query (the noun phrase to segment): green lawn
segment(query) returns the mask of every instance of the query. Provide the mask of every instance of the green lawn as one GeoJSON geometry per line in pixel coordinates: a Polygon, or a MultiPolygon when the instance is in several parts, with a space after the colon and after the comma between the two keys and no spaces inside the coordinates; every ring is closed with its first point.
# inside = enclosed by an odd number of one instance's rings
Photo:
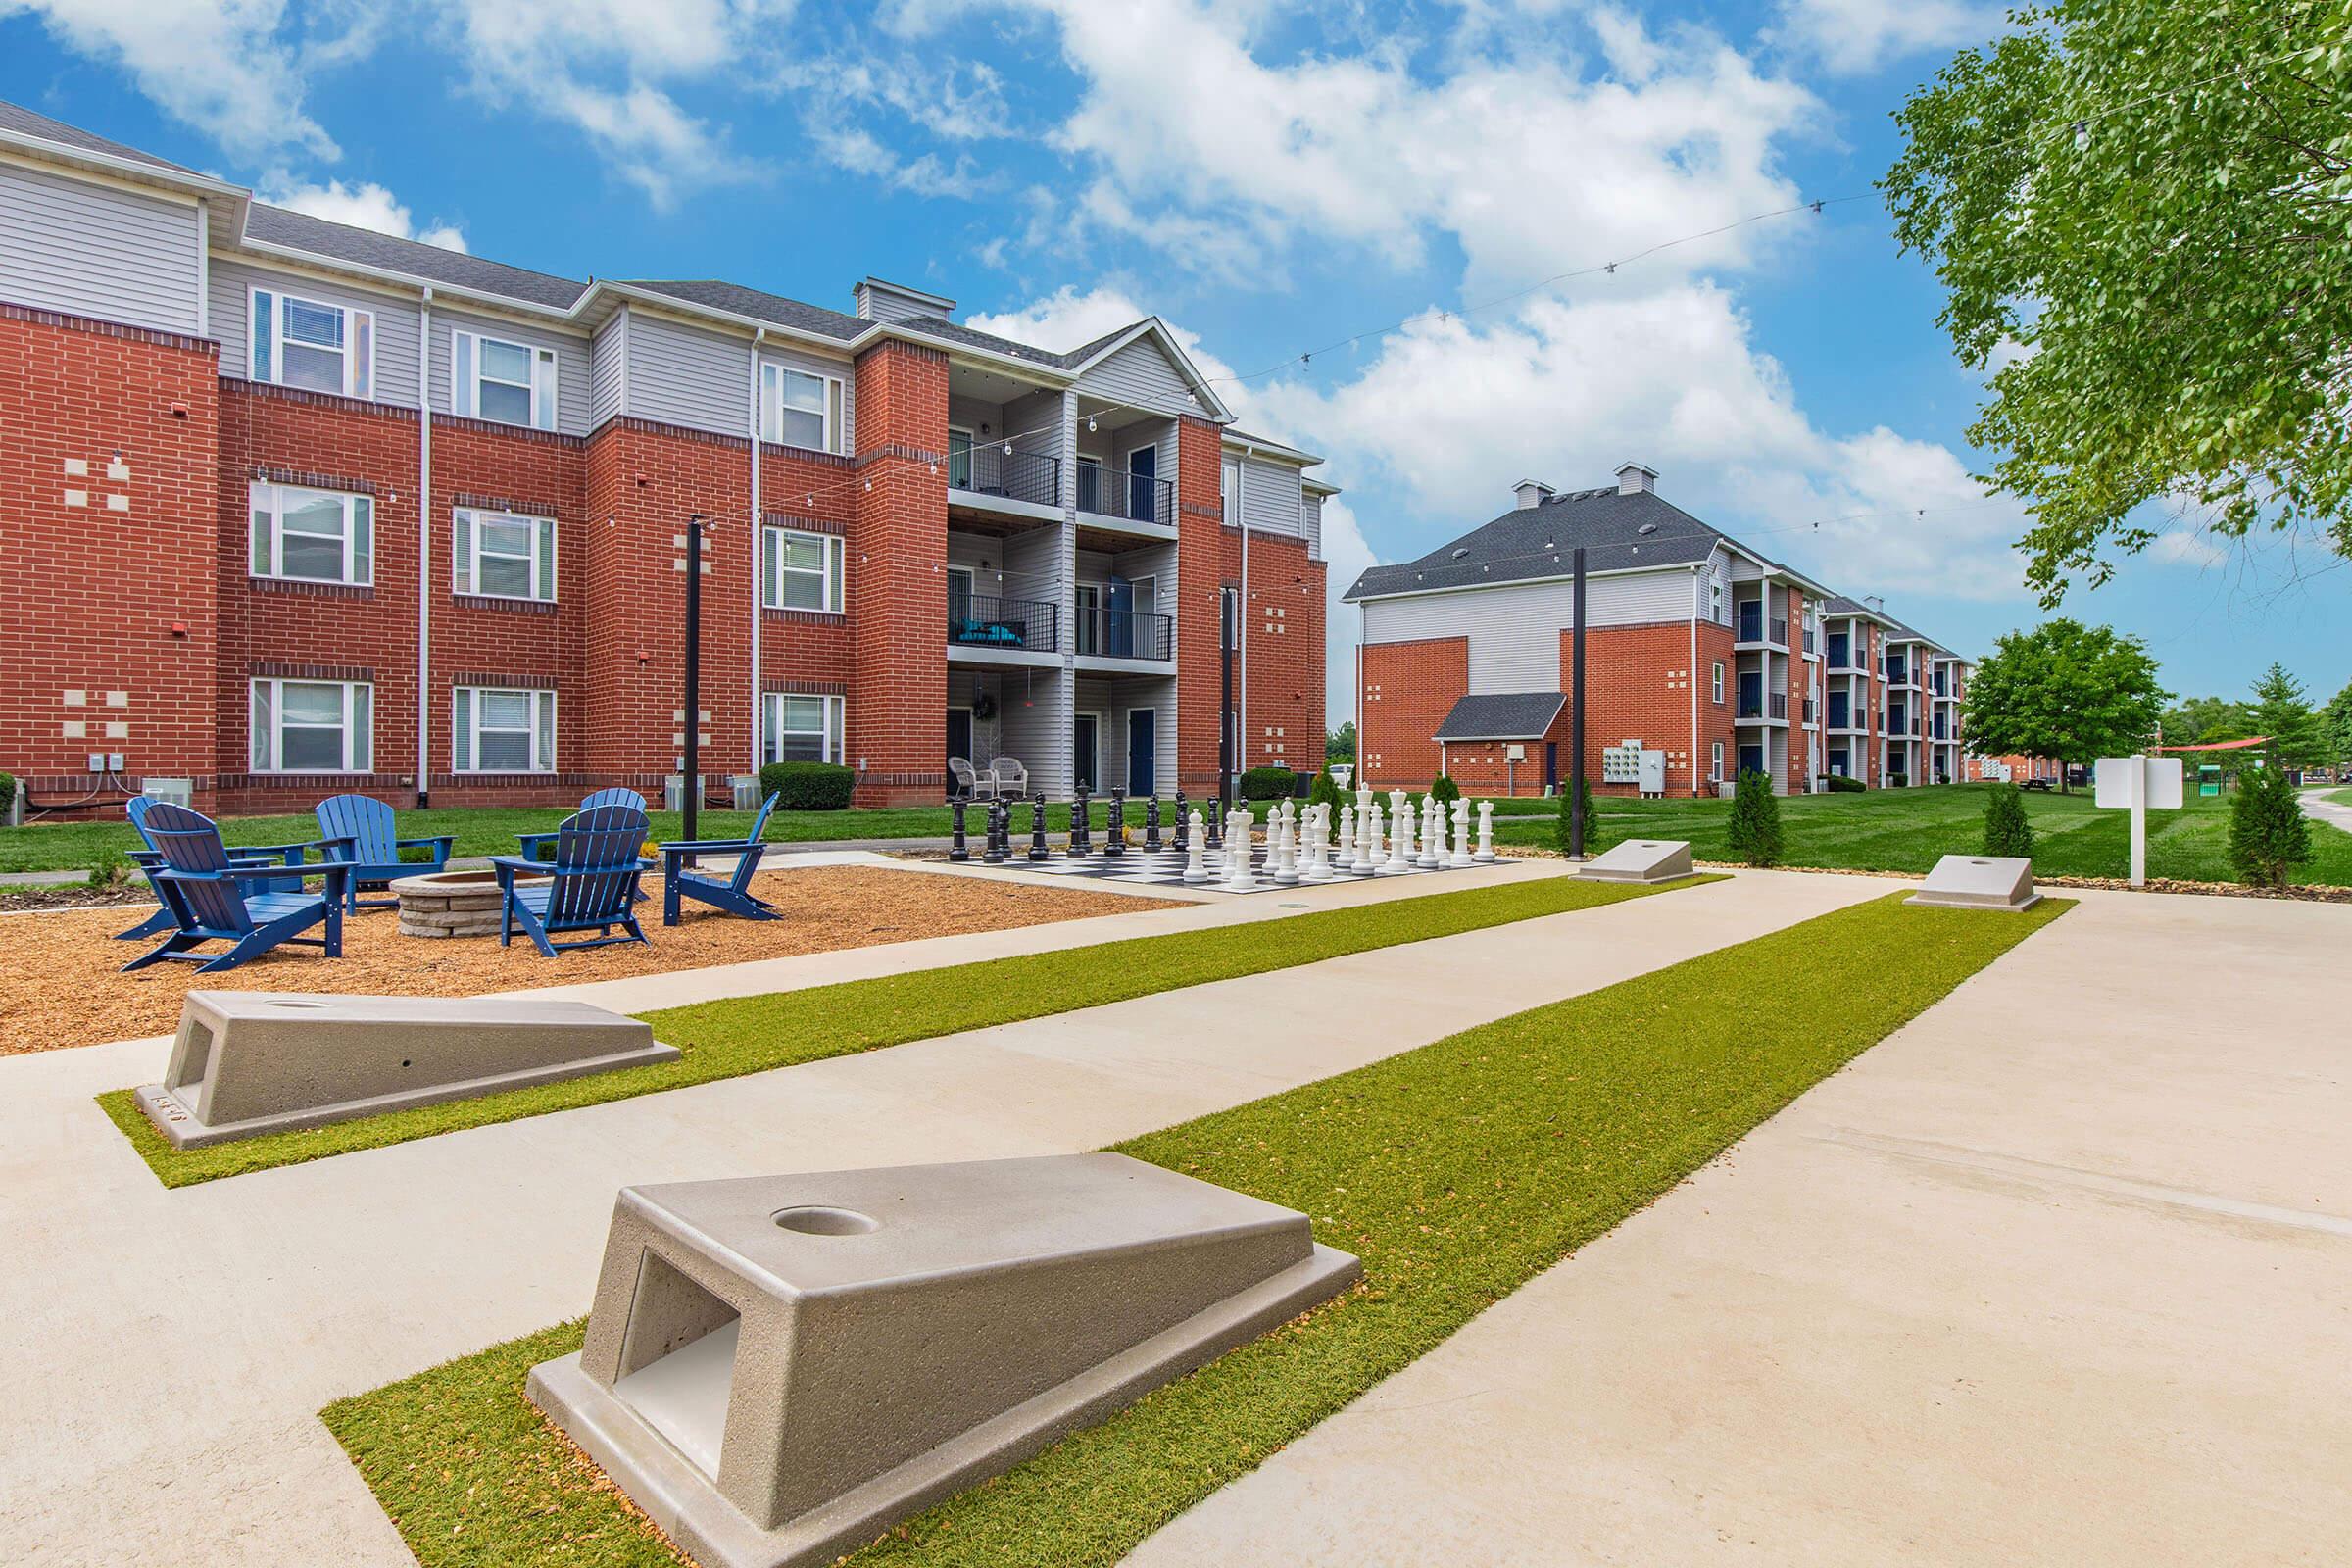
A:
{"type": "MultiPolygon", "coordinates": [[[[1780,801],[1788,865],[1925,873],[1943,853],[1979,853],[1987,785],[1955,785],[1851,793],[1791,796],[1780,801]]],[[[2088,793],[2023,792],[2024,797],[2035,839],[2034,865],[2043,875],[2123,877],[2129,870],[2129,813],[2095,808],[2088,793]]],[[[2228,859],[2229,799],[2194,797],[2182,810],[2149,812],[2147,871],[2151,877],[2223,882],[2235,880],[2228,859]]],[[[1726,838],[1729,801],[1600,799],[1594,805],[1608,841],[1634,836],[1690,840],[1699,859],[1729,860],[1733,858],[1726,838]]],[[[2314,820],[2311,833],[2317,858],[2296,874],[2297,883],[2352,886],[2352,835],[2314,820]]],[[[1497,843],[1551,848],[1554,830],[1546,821],[1496,823],[1497,843]]],[[[1522,802],[1522,808],[1546,809],[1552,803],[1522,802]]]]}
{"type": "MultiPolygon", "coordinates": [[[[1111,1564],[1178,1513],[1248,1471],[1540,1272],[1648,1204],[1746,1132],[2064,911],[2065,900],[2017,915],[1909,908],[1890,897],[1561,1003],[1530,1010],[1359,1069],[1131,1141],[1121,1152],[1312,1214],[1318,1239],[1363,1258],[1363,1285],[918,1518],[849,1560],[861,1568],[1111,1564]],[[1723,1004],[1762,984],[1782,1002],[1762,1010],[1723,1004]]],[[[321,1413],[424,1568],[648,1568],[673,1559],[539,1420],[520,1393],[530,1365],[578,1348],[577,1321],[505,1344],[329,1406],[321,1413]]]]}
{"type": "Polygon", "coordinates": [[[1550,878],[1309,913],[1279,920],[1154,936],[644,1013],[658,1038],[682,1052],[679,1060],[196,1149],[174,1151],[140,1110],[127,1088],[98,1096],[98,1102],[167,1187],[176,1187],[491,1124],[1080,1008],[1605,904],[1656,891],[1550,878]]]}
{"type": "MultiPolygon", "coordinates": [[[[0,872],[92,868],[122,856],[138,842],[126,823],[119,819],[104,822],[37,823],[19,828],[0,828],[0,872]]],[[[455,836],[454,855],[467,857],[516,853],[516,834],[554,830],[570,811],[567,808],[439,808],[399,813],[398,824],[402,837],[455,836]]],[[[944,844],[953,824],[950,809],[943,807],[776,812],[764,835],[769,842],[801,843],[851,838],[938,837],[944,844]]],[[[222,819],[223,840],[232,845],[269,845],[307,842],[318,834],[315,817],[305,814],[222,819]]],[[[698,834],[716,839],[748,831],[755,813],[708,809],[700,814],[698,834]]],[[[683,837],[679,812],[651,812],[651,835],[658,840],[683,837]]],[[[1065,833],[1069,824],[1069,805],[1048,805],[1049,830],[1065,833]]],[[[967,814],[967,829],[977,838],[986,816],[977,809],[967,814]]],[[[1014,810],[1016,832],[1026,834],[1030,822],[1026,808],[1014,810]]],[[[1098,828],[1106,822],[1106,808],[1099,804],[1089,815],[1098,828]]],[[[1140,832],[1142,808],[1138,804],[1130,809],[1130,826],[1140,832]]]]}

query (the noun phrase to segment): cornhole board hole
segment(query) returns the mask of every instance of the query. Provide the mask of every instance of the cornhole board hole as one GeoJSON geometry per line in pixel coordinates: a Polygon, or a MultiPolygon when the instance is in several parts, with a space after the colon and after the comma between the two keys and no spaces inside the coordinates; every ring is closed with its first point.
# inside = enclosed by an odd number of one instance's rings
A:
{"type": "Polygon", "coordinates": [[[378,997],[196,990],[187,994],[165,1080],[133,1091],[138,1104],[175,1148],[190,1148],[577,1077],[612,1069],[678,1059],[677,1049],[655,1042],[648,1024],[584,1004],[542,1000],[378,997]]]}
{"type": "Polygon", "coordinates": [[[1905,904],[1932,906],[2023,911],[2039,902],[2041,896],[2034,890],[2030,859],[2022,858],[1991,858],[1943,855],[1918,891],[1905,900],[1905,904]]]}
{"type": "Polygon", "coordinates": [[[1121,1155],[1086,1154],[671,1184],[620,1191],[582,1350],[532,1369],[527,1396],[705,1568],[787,1568],[832,1561],[925,1506],[1002,1471],[1341,1291],[1360,1273],[1355,1257],[1313,1243],[1307,1216],[1121,1155]]]}
{"type": "Polygon", "coordinates": [[[1691,846],[1684,841],[1627,840],[1584,863],[1576,874],[1583,879],[1609,882],[1646,884],[1666,882],[1693,875],[1691,846]]]}

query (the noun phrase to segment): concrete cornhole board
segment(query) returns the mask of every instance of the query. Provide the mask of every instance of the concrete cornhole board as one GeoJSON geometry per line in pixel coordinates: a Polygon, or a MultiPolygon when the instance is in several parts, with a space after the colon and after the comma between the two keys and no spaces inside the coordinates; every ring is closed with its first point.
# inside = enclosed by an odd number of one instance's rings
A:
{"type": "Polygon", "coordinates": [[[705,1568],[788,1568],[832,1561],[931,1503],[996,1474],[1341,1291],[1360,1272],[1356,1258],[1313,1243],[1306,1215],[1122,1156],[1102,1153],[683,1183],[620,1191],[582,1350],[532,1369],[527,1396],[705,1568]]]}
{"type": "Polygon", "coordinates": [[[197,990],[188,993],[164,1082],[135,1090],[137,1103],[175,1148],[190,1148],[678,1058],[677,1049],[655,1042],[649,1024],[584,1004],[531,999],[379,997],[197,990]]]}
{"type": "Polygon", "coordinates": [[[1582,879],[1609,882],[1647,884],[1677,880],[1693,874],[1691,847],[1687,841],[1627,840],[1587,861],[1576,874],[1582,879]]]}
{"type": "Polygon", "coordinates": [[[1943,855],[1918,891],[1906,900],[1906,904],[1932,906],[2023,911],[2039,902],[2041,896],[2034,890],[2030,859],[2022,858],[1994,858],[1943,855]]]}

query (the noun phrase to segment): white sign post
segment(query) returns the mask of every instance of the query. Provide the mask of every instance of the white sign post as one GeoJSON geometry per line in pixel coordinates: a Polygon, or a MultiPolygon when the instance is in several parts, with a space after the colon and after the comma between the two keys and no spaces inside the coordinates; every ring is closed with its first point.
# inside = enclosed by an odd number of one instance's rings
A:
{"type": "Polygon", "coordinates": [[[2180,809],[2183,804],[2183,766],[2180,759],[2137,756],[2097,760],[2094,772],[2094,805],[2101,808],[2128,808],[2131,813],[2130,836],[2130,885],[2134,888],[2145,887],[2145,825],[2147,809],[2180,809]]]}

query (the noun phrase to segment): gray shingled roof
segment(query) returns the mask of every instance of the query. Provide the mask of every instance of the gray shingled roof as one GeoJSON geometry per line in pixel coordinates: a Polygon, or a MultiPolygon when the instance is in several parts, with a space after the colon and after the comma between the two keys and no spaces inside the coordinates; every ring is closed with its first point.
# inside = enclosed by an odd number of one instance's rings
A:
{"type": "Polygon", "coordinates": [[[17,104],[0,102],[0,129],[45,140],[85,152],[102,153],[178,173],[196,175],[198,172],[57,121],[17,104]]]}
{"type": "Polygon", "coordinates": [[[585,283],[526,270],[448,249],[257,202],[250,204],[245,229],[246,238],[421,278],[428,281],[557,309],[568,309],[588,287],[585,283]]]}
{"type": "Polygon", "coordinates": [[[1726,535],[1645,490],[1625,495],[1612,487],[1562,494],[1531,508],[1513,508],[1474,531],[1411,563],[1367,568],[1348,592],[1348,601],[1376,595],[1560,576],[1570,568],[1572,549],[1585,547],[1589,572],[1620,570],[1641,566],[1689,564],[1703,561],[1726,535]]]}
{"type": "Polygon", "coordinates": [[[1547,692],[1467,695],[1457,700],[1431,739],[1447,742],[1485,740],[1529,740],[1544,737],[1567,701],[1563,692],[1547,692]]]}
{"type": "Polygon", "coordinates": [[[847,342],[868,330],[874,324],[864,318],[736,284],[714,279],[675,280],[626,280],[628,287],[663,294],[682,301],[847,342]]]}

